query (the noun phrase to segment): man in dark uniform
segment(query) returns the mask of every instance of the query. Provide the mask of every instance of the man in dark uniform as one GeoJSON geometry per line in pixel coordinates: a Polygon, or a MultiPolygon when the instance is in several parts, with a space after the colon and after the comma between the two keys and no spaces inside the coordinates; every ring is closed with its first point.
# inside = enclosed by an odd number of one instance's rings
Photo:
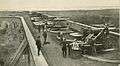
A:
{"type": "Polygon", "coordinates": [[[63,44],[62,48],[63,56],[64,57],[66,57],[67,53],[67,49],[66,44],[63,44]]]}
{"type": "Polygon", "coordinates": [[[47,31],[44,31],[43,35],[44,39],[44,45],[46,43],[47,35],[47,31]]]}
{"type": "Polygon", "coordinates": [[[109,31],[108,26],[105,26],[104,31],[106,32],[105,35],[106,37],[109,33],[109,31]]]}
{"type": "Polygon", "coordinates": [[[91,48],[91,55],[97,54],[96,53],[96,49],[94,44],[94,40],[91,38],[89,38],[88,44],[90,44],[91,48]]]}
{"type": "Polygon", "coordinates": [[[63,40],[65,41],[61,42],[62,46],[63,57],[66,57],[67,53],[67,44],[66,46],[67,43],[65,39],[63,40]]]}
{"type": "Polygon", "coordinates": [[[64,33],[60,32],[60,41],[63,41],[63,34],[64,33]]]}
{"type": "Polygon", "coordinates": [[[41,30],[41,26],[39,24],[38,28],[39,34],[41,30]]]}
{"type": "Polygon", "coordinates": [[[69,42],[68,47],[68,55],[70,55],[71,50],[71,46],[69,42]]]}
{"type": "Polygon", "coordinates": [[[39,53],[41,49],[41,45],[40,36],[38,36],[36,42],[36,43],[38,50],[38,55],[41,55],[39,53]]]}

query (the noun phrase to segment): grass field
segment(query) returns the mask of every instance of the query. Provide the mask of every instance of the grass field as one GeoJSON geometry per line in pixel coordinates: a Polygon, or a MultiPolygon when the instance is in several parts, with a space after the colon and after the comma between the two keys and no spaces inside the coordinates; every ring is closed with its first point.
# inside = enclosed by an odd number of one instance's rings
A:
{"type": "Polygon", "coordinates": [[[46,11],[42,12],[44,13],[55,16],[69,17],[70,19],[70,20],[82,23],[90,25],[91,24],[103,24],[105,21],[105,23],[109,23],[113,24],[117,27],[119,27],[119,10],[117,9],[106,9],[102,10],[75,10],[61,11],[46,11]],[[106,18],[103,17],[106,16],[106,18]]]}
{"type": "Polygon", "coordinates": [[[2,61],[7,62],[8,60],[8,59],[12,58],[13,54],[15,53],[18,48],[20,44],[23,39],[24,33],[21,27],[22,27],[20,19],[14,18],[0,18],[0,24],[2,24],[2,22],[7,22],[8,26],[9,27],[3,28],[5,29],[4,33],[1,29],[0,32],[0,61],[2,61]],[[4,60],[1,60],[2,59],[4,60]]]}

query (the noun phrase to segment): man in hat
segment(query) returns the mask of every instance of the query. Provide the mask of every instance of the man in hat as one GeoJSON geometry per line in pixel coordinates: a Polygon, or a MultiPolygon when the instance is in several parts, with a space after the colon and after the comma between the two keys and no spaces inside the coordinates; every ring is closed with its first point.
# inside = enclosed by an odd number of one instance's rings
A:
{"type": "Polygon", "coordinates": [[[38,36],[36,42],[37,47],[38,51],[38,55],[41,55],[39,53],[41,49],[41,45],[40,36],[38,36]]]}
{"type": "Polygon", "coordinates": [[[61,42],[62,46],[63,57],[66,57],[67,53],[67,43],[65,38],[63,42],[61,42]]]}
{"type": "Polygon", "coordinates": [[[47,35],[47,31],[44,31],[43,33],[44,41],[44,45],[46,43],[47,35]]]}
{"type": "Polygon", "coordinates": [[[95,55],[96,53],[96,49],[94,44],[94,40],[91,38],[89,38],[88,43],[89,45],[90,43],[91,51],[91,55],[95,55]]]}

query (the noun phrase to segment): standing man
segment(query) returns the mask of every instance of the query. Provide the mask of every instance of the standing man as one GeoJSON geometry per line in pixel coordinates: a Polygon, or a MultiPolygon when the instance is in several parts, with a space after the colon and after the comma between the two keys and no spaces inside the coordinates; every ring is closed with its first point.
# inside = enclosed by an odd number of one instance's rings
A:
{"type": "Polygon", "coordinates": [[[41,30],[41,25],[39,25],[38,28],[39,34],[41,30]]]}
{"type": "Polygon", "coordinates": [[[47,31],[44,31],[43,33],[44,41],[44,45],[46,43],[47,35],[47,31]]]}
{"type": "Polygon", "coordinates": [[[39,53],[41,49],[41,45],[40,36],[38,36],[36,42],[37,47],[38,51],[38,57],[40,54],[39,53]]]}
{"type": "Polygon", "coordinates": [[[109,33],[109,29],[107,25],[106,24],[104,29],[103,29],[105,32],[105,36],[106,38],[109,33]]]}
{"type": "Polygon", "coordinates": [[[61,42],[62,46],[63,57],[66,57],[67,53],[67,44],[66,46],[67,43],[65,39],[63,40],[65,41],[61,42]]]}
{"type": "Polygon", "coordinates": [[[62,44],[64,45],[62,47],[63,57],[66,57],[67,53],[67,48],[66,44],[62,44]]]}
{"type": "Polygon", "coordinates": [[[96,49],[94,44],[94,40],[91,38],[90,37],[88,43],[90,44],[91,48],[91,54],[94,55],[96,54],[96,49]]]}
{"type": "Polygon", "coordinates": [[[64,33],[60,32],[60,41],[63,41],[63,34],[64,33]]]}
{"type": "Polygon", "coordinates": [[[68,55],[70,55],[71,50],[71,46],[69,42],[68,47],[68,55]]]}

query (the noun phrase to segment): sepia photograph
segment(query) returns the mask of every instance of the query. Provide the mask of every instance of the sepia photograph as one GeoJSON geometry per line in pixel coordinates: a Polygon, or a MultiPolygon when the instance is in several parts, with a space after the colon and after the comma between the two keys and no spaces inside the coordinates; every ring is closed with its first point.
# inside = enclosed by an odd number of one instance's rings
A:
{"type": "Polygon", "coordinates": [[[0,66],[120,66],[120,38],[119,40],[120,34],[120,0],[0,0],[0,66]]]}

